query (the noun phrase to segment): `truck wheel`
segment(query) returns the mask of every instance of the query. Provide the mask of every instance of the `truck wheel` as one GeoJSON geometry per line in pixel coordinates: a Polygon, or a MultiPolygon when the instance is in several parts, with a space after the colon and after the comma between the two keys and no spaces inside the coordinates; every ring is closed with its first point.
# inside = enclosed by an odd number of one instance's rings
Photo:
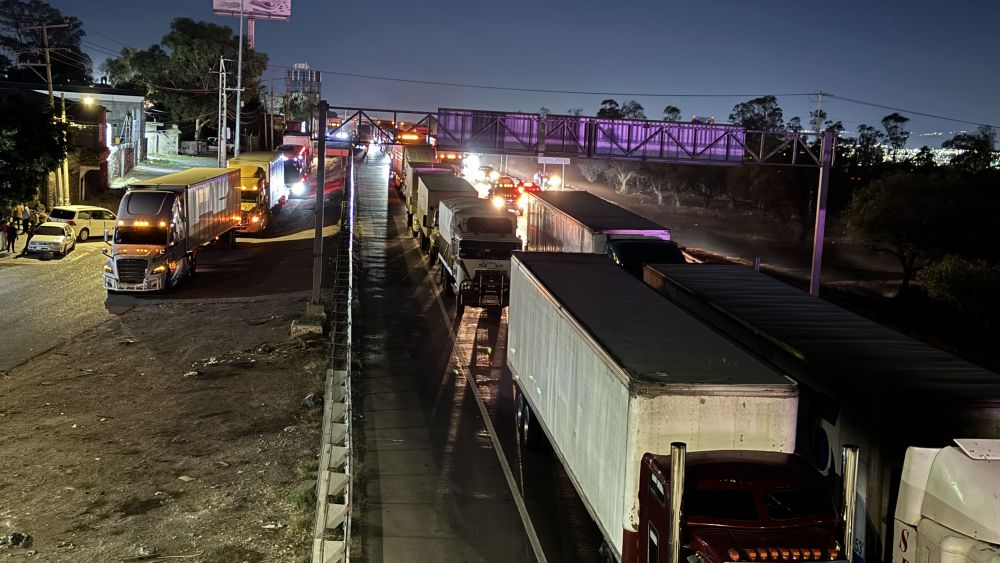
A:
{"type": "Polygon", "coordinates": [[[517,402],[516,422],[518,436],[521,442],[528,450],[538,450],[542,443],[540,426],[535,419],[530,406],[519,391],[517,402]]]}
{"type": "Polygon", "coordinates": [[[438,250],[436,246],[432,246],[428,252],[428,266],[430,270],[436,265],[438,254],[438,250]]]}
{"type": "Polygon", "coordinates": [[[230,232],[229,230],[229,244],[228,249],[233,249],[236,247],[237,243],[236,231],[235,230],[231,230],[230,232]]]}
{"type": "Polygon", "coordinates": [[[407,212],[406,217],[406,224],[407,228],[411,230],[412,233],[413,215],[414,214],[407,212]]]}
{"type": "Polygon", "coordinates": [[[450,297],[454,297],[455,293],[453,283],[454,285],[454,280],[452,276],[448,273],[446,269],[442,266],[441,270],[442,272],[442,283],[444,286],[444,292],[446,296],[450,297]]]}
{"type": "Polygon", "coordinates": [[[195,278],[197,272],[196,265],[197,265],[196,260],[192,255],[188,260],[188,271],[187,276],[189,280],[195,278]]]}
{"type": "Polygon", "coordinates": [[[421,250],[425,252],[429,252],[429,239],[422,232],[419,234],[420,242],[420,246],[421,250]]]}
{"type": "Polygon", "coordinates": [[[462,297],[463,296],[459,295],[456,302],[456,318],[459,318],[463,316],[465,308],[465,303],[464,305],[462,297]]]}

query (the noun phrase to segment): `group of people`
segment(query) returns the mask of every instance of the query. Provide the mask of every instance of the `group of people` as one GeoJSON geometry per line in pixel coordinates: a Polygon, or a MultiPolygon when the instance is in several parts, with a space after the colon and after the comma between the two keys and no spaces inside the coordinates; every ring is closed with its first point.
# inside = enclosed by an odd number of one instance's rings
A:
{"type": "Polygon", "coordinates": [[[13,209],[3,210],[0,214],[0,251],[5,250],[13,254],[15,252],[14,245],[18,237],[18,229],[20,228],[22,234],[28,235],[28,239],[35,229],[47,219],[45,205],[38,201],[34,206],[30,204],[18,204],[13,209]]]}

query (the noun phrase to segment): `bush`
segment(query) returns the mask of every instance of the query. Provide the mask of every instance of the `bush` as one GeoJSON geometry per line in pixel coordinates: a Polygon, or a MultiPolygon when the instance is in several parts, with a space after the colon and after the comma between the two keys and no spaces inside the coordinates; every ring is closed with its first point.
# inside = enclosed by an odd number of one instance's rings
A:
{"type": "Polygon", "coordinates": [[[929,265],[921,272],[919,279],[932,299],[949,304],[963,313],[989,322],[1000,320],[1000,265],[982,260],[971,260],[956,256],[950,255],[929,265]]]}

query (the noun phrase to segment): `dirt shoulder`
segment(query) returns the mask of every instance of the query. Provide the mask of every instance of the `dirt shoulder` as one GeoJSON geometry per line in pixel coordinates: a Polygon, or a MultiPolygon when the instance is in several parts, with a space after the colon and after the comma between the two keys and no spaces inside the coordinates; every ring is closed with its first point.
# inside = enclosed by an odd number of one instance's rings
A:
{"type": "Polygon", "coordinates": [[[321,390],[327,362],[327,342],[289,340],[289,325],[304,309],[305,295],[287,295],[222,303],[173,302],[145,304],[81,334],[71,342],[0,375],[0,425],[5,439],[0,442],[0,558],[34,553],[30,560],[76,562],[162,560],[180,555],[193,562],[294,561],[305,553],[314,515],[303,495],[294,495],[295,488],[314,484],[321,409],[310,409],[301,404],[305,395],[321,390]],[[3,548],[3,539],[16,532],[32,535],[32,546],[3,548]]]}

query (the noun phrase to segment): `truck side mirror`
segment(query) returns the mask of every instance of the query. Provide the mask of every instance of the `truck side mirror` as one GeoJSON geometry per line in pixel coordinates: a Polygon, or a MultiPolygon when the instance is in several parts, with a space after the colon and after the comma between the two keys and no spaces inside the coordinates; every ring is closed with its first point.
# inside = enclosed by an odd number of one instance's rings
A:
{"type": "Polygon", "coordinates": [[[103,239],[106,244],[109,242],[109,231],[108,229],[104,229],[103,234],[103,239]]]}

